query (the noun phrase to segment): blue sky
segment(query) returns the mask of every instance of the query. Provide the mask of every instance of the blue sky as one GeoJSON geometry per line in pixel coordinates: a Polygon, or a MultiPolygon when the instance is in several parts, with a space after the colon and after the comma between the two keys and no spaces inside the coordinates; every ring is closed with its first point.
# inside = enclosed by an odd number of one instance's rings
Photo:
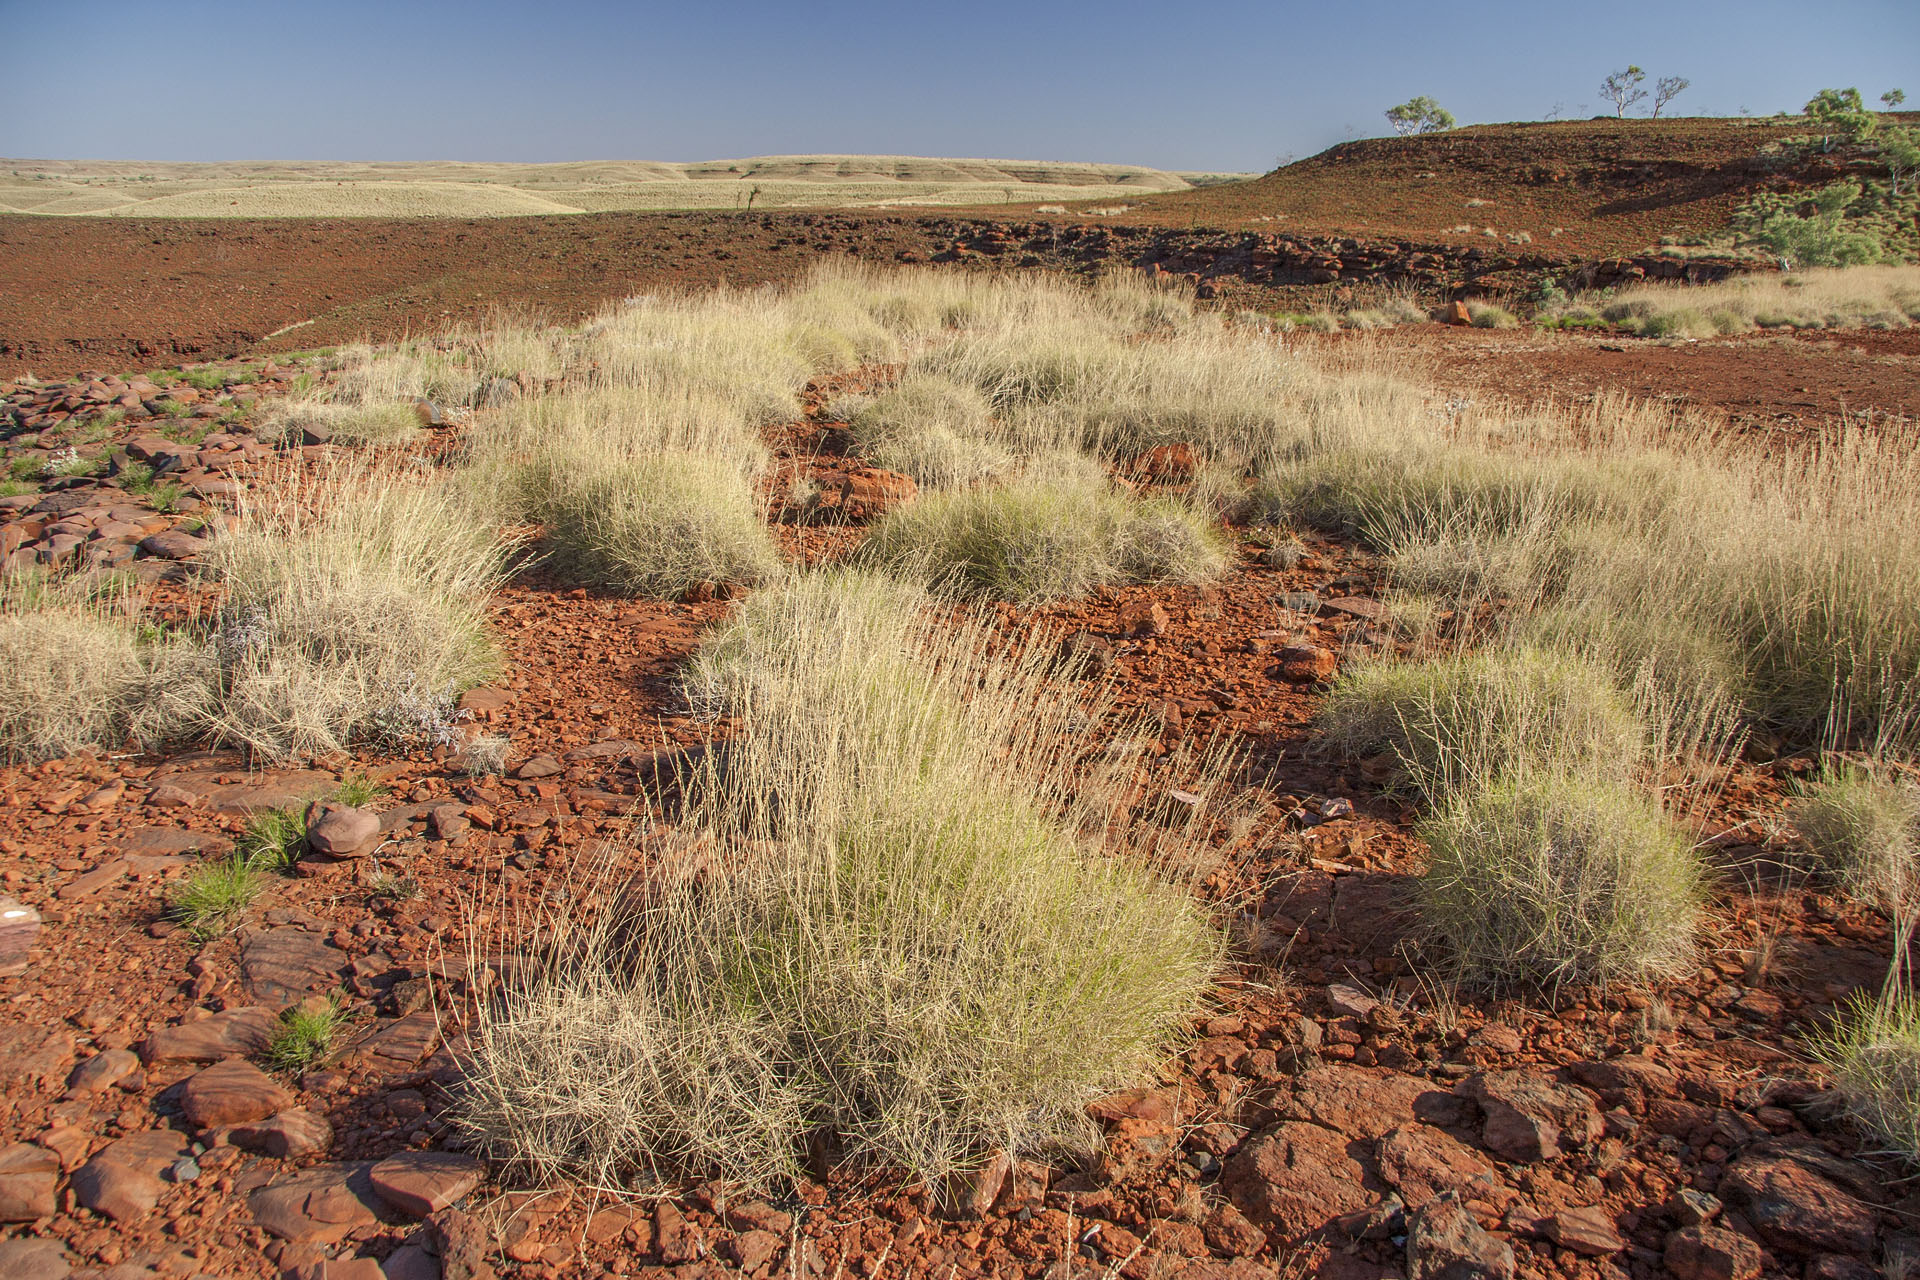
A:
{"type": "Polygon", "coordinates": [[[156,160],[695,160],[796,152],[889,153],[1120,162],[1179,169],[1265,169],[1344,139],[1386,132],[1383,109],[1414,94],[1432,94],[1466,123],[1597,113],[1602,76],[1630,62],[1694,82],[1675,106],[1687,114],[1795,109],[1821,86],[1857,85],[1870,100],[1898,85],[1920,103],[1920,3],[1911,0],[1535,3],[1311,3],[1192,0],[1188,3],[827,2],[545,0],[534,4],[416,0],[231,3],[221,0],[0,0],[0,156],[156,160]]]}

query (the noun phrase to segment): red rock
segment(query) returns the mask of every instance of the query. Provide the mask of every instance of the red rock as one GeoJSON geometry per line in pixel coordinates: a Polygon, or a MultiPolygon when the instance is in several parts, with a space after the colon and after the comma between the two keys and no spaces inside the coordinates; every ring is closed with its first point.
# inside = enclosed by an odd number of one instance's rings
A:
{"type": "Polygon", "coordinates": [[[1614,1256],[1629,1247],[1620,1234],[1610,1214],[1600,1207],[1583,1207],[1562,1210],[1549,1216],[1544,1223],[1543,1232],[1550,1240],[1577,1253],[1597,1257],[1614,1256]]]}
{"type": "Polygon", "coordinates": [[[1005,1151],[997,1151],[979,1169],[956,1172],[947,1178],[942,1187],[942,1209],[947,1215],[959,1220],[977,1220],[987,1217],[1008,1190],[1013,1168],[1011,1157],[1005,1151]]]}
{"type": "Polygon", "coordinates": [[[332,1144],[332,1129],[327,1120],[302,1108],[290,1108],[259,1122],[235,1126],[227,1135],[234,1146],[282,1159],[295,1158],[323,1152],[332,1144]]]}
{"type": "Polygon", "coordinates": [[[1380,1141],[1377,1157],[1382,1177],[1399,1192],[1408,1209],[1417,1209],[1441,1193],[1454,1192],[1463,1200],[1492,1200],[1497,1189],[1505,1190],[1497,1170],[1480,1155],[1441,1130],[1417,1123],[1398,1126],[1380,1141]]]}
{"type": "Polygon", "coordinates": [[[79,1063],[68,1077],[66,1092],[68,1098],[86,1097],[108,1088],[139,1069],[140,1061],[135,1053],[123,1049],[107,1049],[79,1063]]]}
{"type": "Polygon", "coordinates": [[[1348,1152],[1348,1138],[1320,1125],[1296,1121],[1279,1124],[1256,1135],[1227,1163],[1221,1184],[1236,1205],[1256,1224],[1266,1226],[1289,1242],[1305,1236],[1339,1215],[1367,1207],[1375,1198],[1363,1187],[1364,1172],[1348,1152]]]}
{"type": "Polygon", "coordinates": [[[669,1201],[662,1200],[656,1207],[654,1218],[656,1249],[663,1263],[673,1265],[693,1262],[699,1255],[698,1242],[694,1231],[678,1208],[669,1201]]]}
{"type": "Polygon", "coordinates": [[[123,1224],[140,1220],[153,1210],[165,1188],[160,1178],[150,1171],[119,1162],[102,1153],[75,1172],[71,1184],[77,1203],[123,1224]]]}
{"type": "Polygon", "coordinates": [[[55,1196],[61,1170],[58,1158],[51,1152],[41,1147],[24,1143],[16,1143],[0,1149],[0,1222],[29,1222],[53,1216],[57,1209],[55,1196]]]}
{"type": "Polygon", "coordinates": [[[450,1208],[434,1215],[428,1220],[427,1229],[441,1259],[442,1280],[493,1280],[494,1270],[485,1258],[491,1246],[491,1234],[484,1223],[472,1216],[450,1208]]]}
{"type": "Polygon", "coordinates": [[[1136,456],[1126,469],[1132,476],[1143,476],[1156,481],[1179,483],[1191,480],[1199,469],[1199,461],[1192,446],[1184,441],[1154,447],[1136,456]]]}
{"type": "Polygon", "coordinates": [[[19,976],[27,971],[29,953],[38,940],[43,920],[36,909],[11,897],[0,897],[0,977],[19,976]]]}
{"type": "Polygon", "coordinates": [[[188,1079],[181,1087],[180,1100],[183,1113],[195,1129],[208,1129],[260,1120],[281,1110],[292,1101],[291,1095],[280,1084],[250,1063],[232,1059],[206,1068],[188,1079]]]}
{"type": "Polygon", "coordinates": [[[1471,326],[1472,319],[1468,304],[1462,300],[1456,300],[1447,304],[1442,313],[1442,322],[1449,325],[1462,326],[1471,326]]]}
{"type": "Polygon", "coordinates": [[[486,1166],[483,1161],[456,1153],[433,1151],[409,1151],[381,1161],[370,1170],[372,1185],[381,1198],[401,1212],[416,1218],[423,1218],[453,1205],[475,1189],[486,1176],[486,1166]]]}
{"type": "Polygon", "coordinates": [[[178,561],[192,558],[204,551],[208,544],[206,539],[175,529],[148,536],[139,542],[139,549],[147,555],[161,559],[178,561]]]}
{"type": "Polygon", "coordinates": [[[1104,1182],[1120,1185],[1140,1182],[1149,1178],[1177,1154],[1181,1140],[1181,1131],[1177,1126],[1136,1116],[1123,1116],[1110,1130],[1097,1164],[1097,1175],[1104,1182]]]}
{"type": "Polygon", "coordinates": [[[58,1239],[19,1238],[11,1240],[0,1240],[0,1275],[10,1280],[63,1280],[72,1272],[63,1246],[58,1239]]]}
{"type": "Polygon", "coordinates": [[[1467,1078],[1456,1091],[1479,1104],[1484,1117],[1482,1140],[1488,1148],[1506,1160],[1528,1162],[1554,1159],[1564,1150],[1596,1142],[1604,1128],[1598,1111],[1586,1093],[1533,1074],[1514,1071],[1494,1071],[1467,1078]]]}
{"type": "Polygon", "coordinates": [[[781,1237],[767,1231],[753,1230],[738,1236],[728,1242],[727,1251],[737,1265],[745,1272],[754,1272],[771,1262],[783,1244],[781,1237]]]}
{"type": "Polygon", "coordinates": [[[877,518],[892,509],[912,501],[917,494],[917,485],[911,478],[899,473],[876,468],[859,468],[848,473],[842,482],[839,501],[840,509],[851,518],[877,518]]]}
{"type": "Polygon", "coordinates": [[[1452,1196],[1440,1196],[1430,1202],[1409,1218],[1406,1247],[1408,1280],[1512,1280],[1516,1273],[1515,1255],[1511,1246],[1481,1228],[1467,1209],[1452,1196]]]}
{"type": "Polygon", "coordinates": [[[1818,1173],[1787,1157],[1763,1155],[1738,1161],[1721,1180],[1717,1193],[1729,1207],[1742,1213],[1769,1246],[1804,1256],[1817,1253],[1869,1254],[1874,1246],[1877,1218],[1874,1210],[1818,1173]]]}
{"type": "Polygon", "coordinates": [[[1309,644],[1289,644],[1281,648],[1276,655],[1279,664],[1275,672],[1286,682],[1302,684],[1322,682],[1333,679],[1339,668],[1338,657],[1334,652],[1323,647],[1309,644]]]}
{"type": "Polygon", "coordinates": [[[332,1243],[358,1228],[371,1226],[378,1222],[374,1193],[364,1165],[329,1164],[316,1166],[252,1191],[247,1202],[257,1225],[283,1240],[298,1243],[332,1243]]]}
{"type": "Polygon", "coordinates": [[[1679,1280],[1756,1280],[1762,1272],[1763,1258],[1760,1246],[1751,1239],[1727,1229],[1698,1224],[1667,1236],[1663,1261],[1667,1269],[1679,1280]]]}
{"type": "Polygon", "coordinates": [[[1203,1239],[1212,1251],[1224,1257],[1250,1257],[1266,1247],[1268,1235],[1231,1204],[1219,1204],[1212,1210],[1202,1224],[1203,1239]]]}
{"type": "Polygon", "coordinates": [[[377,814],[359,807],[328,803],[322,807],[309,823],[306,835],[308,845],[315,852],[324,856],[340,858],[357,856],[370,851],[380,837],[380,820],[377,814]]]}
{"type": "Polygon", "coordinates": [[[214,1062],[260,1052],[267,1047],[280,1022],[274,1012],[256,1005],[227,1011],[153,1032],[140,1048],[141,1057],[146,1063],[189,1062],[214,1062]]]}
{"type": "Polygon", "coordinates": [[[1136,599],[1121,602],[1118,613],[1118,629],[1123,635],[1146,637],[1163,635],[1170,629],[1170,622],[1165,610],[1157,601],[1136,599]]]}

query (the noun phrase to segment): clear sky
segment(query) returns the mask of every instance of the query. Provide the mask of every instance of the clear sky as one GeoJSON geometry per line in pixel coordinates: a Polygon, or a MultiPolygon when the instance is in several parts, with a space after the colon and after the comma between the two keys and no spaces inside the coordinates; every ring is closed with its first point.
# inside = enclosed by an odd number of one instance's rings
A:
{"type": "Polygon", "coordinates": [[[1600,79],[1629,62],[1694,82],[1674,106],[1691,115],[1798,108],[1819,87],[1857,85],[1870,101],[1896,85],[1920,103],[1920,0],[1625,0],[1474,3],[1202,0],[1113,3],[709,0],[542,0],[521,4],[487,0],[0,0],[0,156],[42,158],[164,160],[698,160],[784,153],[873,153],[1118,162],[1178,169],[1263,170],[1344,139],[1386,132],[1382,110],[1417,93],[1433,95],[1465,124],[1598,113],[1600,79]]]}

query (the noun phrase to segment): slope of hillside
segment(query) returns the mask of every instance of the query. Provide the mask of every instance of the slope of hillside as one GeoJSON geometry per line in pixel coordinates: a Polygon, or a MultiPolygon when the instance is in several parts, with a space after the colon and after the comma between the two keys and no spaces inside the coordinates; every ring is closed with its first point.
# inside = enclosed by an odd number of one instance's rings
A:
{"type": "Polygon", "coordinates": [[[1805,127],[1738,119],[1600,120],[1476,126],[1412,139],[1378,138],[1346,143],[1248,182],[1143,197],[1115,218],[1131,223],[1418,240],[1424,243],[1530,243],[1548,246],[1557,255],[1600,256],[1644,250],[1664,236],[1708,232],[1725,226],[1733,210],[1757,193],[1837,176],[1790,160],[1775,144],[1805,127]]]}

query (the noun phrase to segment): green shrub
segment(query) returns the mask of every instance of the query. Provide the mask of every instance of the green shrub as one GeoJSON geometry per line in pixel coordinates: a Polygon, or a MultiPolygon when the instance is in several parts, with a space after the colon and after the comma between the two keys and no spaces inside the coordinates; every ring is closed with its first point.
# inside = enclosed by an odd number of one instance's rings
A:
{"type": "Polygon", "coordinates": [[[290,1074],[307,1071],[326,1059],[345,1024],[345,1018],[337,998],[323,1004],[295,1006],[284,1010],[263,1055],[266,1062],[275,1069],[290,1074]]]}
{"type": "Polygon", "coordinates": [[[756,584],[776,574],[781,562],[750,485],[733,462],[707,454],[668,453],[591,465],[584,458],[578,471],[544,479],[534,510],[544,526],[546,544],[556,564],[574,579],[659,598],[675,598],[695,583],[756,584]]]}
{"type": "Polygon", "coordinates": [[[1224,571],[1227,560],[1219,535],[1201,515],[1167,500],[1136,501],[1075,477],[1032,475],[998,488],[926,494],[912,504],[890,512],[873,528],[858,554],[860,561],[928,582],[944,592],[1028,603],[1081,595],[1096,585],[1133,582],[1204,582],[1224,571]]]}
{"type": "Polygon", "coordinates": [[[302,810],[294,806],[256,810],[249,818],[237,845],[238,853],[250,867],[260,870],[285,872],[298,860],[305,841],[306,825],[302,810]]]}
{"type": "Polygon", "coordinates": [[[1321,708],[1320,727],[1331,742],[1350,755],[1392,752],[1417,787],[1436,800],[1475,781],[1511,773],[1582,772],[1609,779],[1624,779],[1646,760],[1647,731],[1607,670],[1577,658],[1544,649],[1499,647],[1419,661],[1365,663],[1343,672],[1321,708]]]}
{"type": "Polygon", "coordinates": [[[1893,1153],[1909,1164],[1920,1164],[1920,1003],[1908,991],[1896,989],[1876,1000],[1857,998],[1841,1011],[1827,1031],[1812,1040],[1813,1055],[1833,1073],[1835,1089],[1850,1115],[1884,1151],[1893,1153]]]}
{"type": "MultiPolygon", "coordinates": [[[[1085,1144],[1087,1101],[1149,1074],[1211,980],[1220,945],[1191,898],[1153,874],[1193,833],[1130,827],[1115,794],[1065,797],[1058,782],[1074,776],[1074,704],[1043,681],[1044,658],[990,653],[981,628],[900,606],[914,597],[896,584],[841,574],[802,577],[753,595],[698,659],[700,694],[736,722],[724,745],[683,781],[692,803],[678,830],[654,832],[649,848],[711,849],[723,876],[665,873],[601,914],[581,903],[537,941],[544,963],[483,1008],[472,1038],[460,1119],[483,1148],[533,1171],[616,1185],[640,1172],[697,1171],[760,1186],[793,1174],[811,1135],[830,1134],[851,1161],[899,1166],[934,1180],[1003,1149],[1018,1153],[1085,1144]]],[[[1192,783],[1212,796],[1216,775],[1192,783]]]]}
{"type": "Polygon", "coordinates": [[[243,856],[201,862],[170,889],[167,898],[169,914],[195,937],[204,940],[217,936],[235,924],[259,895],[263,887],[260,875],[243,856]]]}
{"type": "Polygon", "coordinates": [[[1497,780],[1460,791],[1419,825],[1432,853],[1419,895],[1427,930],[1464,982],[1497,990],[1552,991],[1565,986],[1642,980],[1676,974],[1689,956],[1703,880],[1696,858],[1656,805],[1633,787],[1601,779],[1540,775],[1524,780],[1497,780]]]}
{"type": "Polygon", "coordinates": [[[1920,787],[1904,779],[1883,779],[1858,768],[1844,767],[1830,771],[1803,791],[1793,811],[1793,820],[1822,871],[1845,886],[1850,892],[1895,906],[1902,902],[1913,884],[1916,854],[1920,854],[1920,787]]]}

